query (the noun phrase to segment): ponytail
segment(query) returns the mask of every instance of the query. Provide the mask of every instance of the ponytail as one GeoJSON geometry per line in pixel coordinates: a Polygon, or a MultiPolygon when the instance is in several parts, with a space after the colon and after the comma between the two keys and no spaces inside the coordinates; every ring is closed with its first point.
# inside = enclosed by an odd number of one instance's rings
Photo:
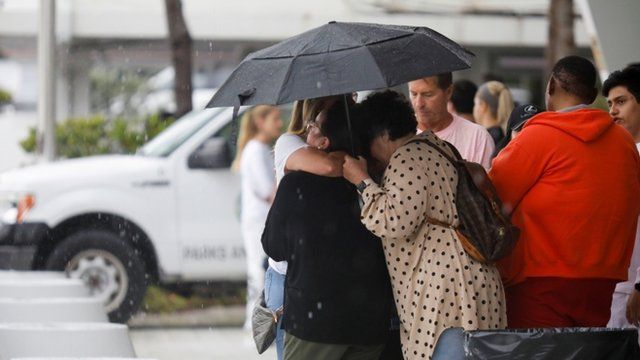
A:
{"type": "Polygon", "coordinates": [[[482,85],[481,85],[477,93],[477,97],[488,105],[491,115],[496,119],[497,123],[503,130],[506,133],[508,119],[514,107],[514,105],[511,93],[507,87],[502,83],[497,81],[490,81],[482,85]]]}
{"type": "Polygon", "coordinates": [[[498,98],[498,105],[496,114],[496,118],[498,122],[498,124],[503,130],[506,133],[507,126],[509,117],[514,108],[514,104],[512,96],[510,91],[507,87],[503,85],[503,87],[499,93],[498,98]]]}

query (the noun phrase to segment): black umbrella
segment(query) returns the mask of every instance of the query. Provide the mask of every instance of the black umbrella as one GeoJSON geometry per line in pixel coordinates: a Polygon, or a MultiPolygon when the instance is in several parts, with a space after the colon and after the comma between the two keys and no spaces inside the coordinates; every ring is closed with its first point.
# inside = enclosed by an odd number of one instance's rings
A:
{"type": "Polygon", "coordinates": [[[406,82],[441,73],[469,68],[473,54],[456,43],[437,32],[425,27],[418,27],[357,23],[331,22],[248,55],[234,71],[212,98],[207,107],[267,104],[274,105],[289,103],[297,100],[392,87],[406,82]]]}
{"type": "MultiPolygon", "coordinates": [[[[208,103],[207,107],[234,106],[234,119],[239,106],[264,104],[277,105],[304,99],[351,93],[362,90],[371,90],[391,87],[417,79],[441,73],[469,68],[473,54],[456,43],[437,32],[425,27],[416,27],[359,23],[342,23],[333,21],[324,25],[248,55],[233,72],[208,103]]],[[[347,112],[348,127],[351,131],[351,123],[347,112]]]]}

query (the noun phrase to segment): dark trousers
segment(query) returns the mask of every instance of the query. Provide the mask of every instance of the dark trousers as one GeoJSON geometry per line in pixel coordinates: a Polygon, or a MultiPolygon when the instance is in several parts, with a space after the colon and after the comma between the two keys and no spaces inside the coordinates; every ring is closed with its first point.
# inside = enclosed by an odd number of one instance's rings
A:
{"type": "Polygon", "coordinates": [[[385,345],[384,344],[368,346],[355,345],[330,344],[313,342],[300,339],[288,333],[285,333],[284,346],[284,360],[374,360],[378,359],[385,345]]]}

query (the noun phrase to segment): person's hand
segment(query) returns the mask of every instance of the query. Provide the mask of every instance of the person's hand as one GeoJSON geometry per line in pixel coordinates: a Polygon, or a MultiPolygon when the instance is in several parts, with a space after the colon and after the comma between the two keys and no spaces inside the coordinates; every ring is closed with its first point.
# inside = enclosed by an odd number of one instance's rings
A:
{"type": "Polygon", "coordinates": [[[635,326],[640,326],[640,292],[634,290],[632,294],[629,296],[626,307],[626,315],[627,321],[631,324],[635,326]]]}
{"type": "Polygon", "coordinates": [[[367,164],[366,160],[362,157],[354,158],[348,155],[347,155],[343,164],[343,176],[350,182],[355,185],[359,184],[361,182],[366,179],[370,178],[370,177],[367,171],[367,164]]]}

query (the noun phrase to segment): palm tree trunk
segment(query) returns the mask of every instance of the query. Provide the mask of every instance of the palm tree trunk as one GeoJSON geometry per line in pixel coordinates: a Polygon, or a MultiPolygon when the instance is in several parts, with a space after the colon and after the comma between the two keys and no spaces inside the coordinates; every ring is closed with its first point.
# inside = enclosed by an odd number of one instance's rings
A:
{"type": "Polygon", "coordinates": [[[575,54],[576,48],[574,37],[574,21],[573,0],[550,0],[549,6],[548,19],[549,24],[548,31],[548,46],[546,50],[547,68],[547,74],[549,74],[552,68],[557,61],[562,58],[569,55],[575,54]]]}
{"type": "Polygon", "coordinates": [[[172,58],[172,63],[175,71],[174,90],[176,105],[176,111],[175,116],[178,117],[192,110],[192,40],[183,15],[181,0],[165,0],[165,4],[166,10],[172,58]]]}

